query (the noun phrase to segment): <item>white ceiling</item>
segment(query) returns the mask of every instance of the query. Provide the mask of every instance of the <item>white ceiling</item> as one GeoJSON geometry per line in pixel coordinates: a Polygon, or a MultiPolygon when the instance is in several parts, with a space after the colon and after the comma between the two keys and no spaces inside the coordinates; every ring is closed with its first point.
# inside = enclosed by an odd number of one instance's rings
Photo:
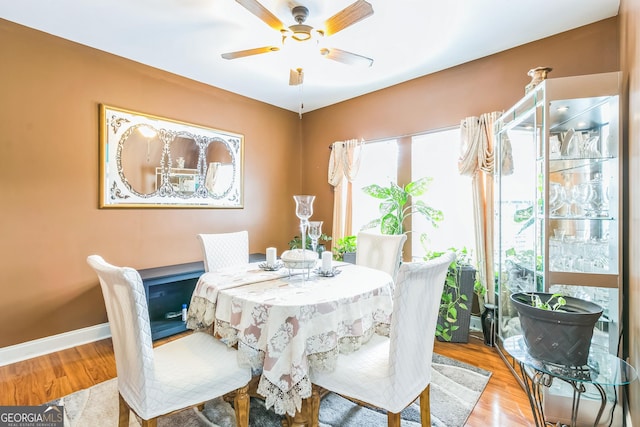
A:
{"type": "MultiPolygon", "coordinates": [[[[305,68],[304,85],[289,87],[289,66],[281,51],[231,60],[222,59],[220,55],[226,52],[280,44],[280,34],[233,0],[0,0],[0,17],[48,33],[286,109],[298,112],[301,98],[307,112],[555,34],[617,15],[620,0],[369,0],[374,10],[373,15],[325,39],[327,45],[373,58],[375,63],[369,68],[351,66],[317,56],[305,68]]],[[[325,20],[356,0],[261,0],[262,4],[287,26],[294,24],[290,9],[296,5],[305,5],[310,13],[306,23],[320,29],[325,20]]]]}

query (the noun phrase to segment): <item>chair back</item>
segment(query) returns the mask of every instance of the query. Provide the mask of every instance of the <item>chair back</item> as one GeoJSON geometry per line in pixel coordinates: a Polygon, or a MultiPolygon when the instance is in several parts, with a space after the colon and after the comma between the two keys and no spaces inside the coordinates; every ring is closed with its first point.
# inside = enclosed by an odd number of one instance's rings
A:
{"type": "Polygon", "coordinates": [[[428,261],[404,263],[400,267],[394,293],[394,303],[390,331],[389,366],[390,372],[394,372],[395,377],[392,382],[398,390],[398,395],[418,396],[431,381],[431,365],[439,307],[448,268],[456,256],[454,252],[447,252],[441,256],[428,261]]]}
{"type": "Polygon", "coordinates": [[[370,232],[358,232],[357,239],[356,264],[373,268],[384,271],[390,274],[395,281],[402,258],[402,252],[403,246],[407,238],[405,234],[395,235],[388,235],[370,232]]]}
{"type": "Polygon", "coordinates": [[[213,271],[222,268],[231,267],[245,264],[249,262],[249,242],[248,231],[212,234],[199,234],[198,237],[202,245],[204,260],[205,271],[213,271]]]}
{"type": "Polygon", "coordinates": [[[142,414],[147,405],[146,399],[150,396],[154,386],[155,379],[154,368],[154,357],[148,309],[146,296],[141,277],[135,269],[127,267],[118,267],[108,264],[100,255],[90,255],[87,259],[88,264],[94,269],[98,276],[105,303],[113,344],[118,380],[118,388],[122,396],[137,413],[142,414]]]}

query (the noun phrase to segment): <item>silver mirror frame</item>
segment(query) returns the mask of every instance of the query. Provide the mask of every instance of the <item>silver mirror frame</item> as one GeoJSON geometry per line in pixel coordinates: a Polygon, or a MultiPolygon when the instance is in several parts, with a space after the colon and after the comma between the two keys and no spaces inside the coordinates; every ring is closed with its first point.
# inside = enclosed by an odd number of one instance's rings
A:
{"type": "Polygon", "coordinates": [[[238,134],[106,105],[100,103],[100,208],[243,208],[243,173],[244,135],[238,134]],[[134,147],[146,143],[146,158],[137,158],[134,147]],[[185,158],[179,155],[190,148],[189,165],[185,165],[185,158]],[[216,152],[225,159],[211,158],[210,152],[216,152]],[[151,130],[151,136],[142,136],[144,130],[151,130]],[[172,154],[172,148],[177,152],[172,154]],[[139,184],[140,180],[146,184],[139,184]]]}

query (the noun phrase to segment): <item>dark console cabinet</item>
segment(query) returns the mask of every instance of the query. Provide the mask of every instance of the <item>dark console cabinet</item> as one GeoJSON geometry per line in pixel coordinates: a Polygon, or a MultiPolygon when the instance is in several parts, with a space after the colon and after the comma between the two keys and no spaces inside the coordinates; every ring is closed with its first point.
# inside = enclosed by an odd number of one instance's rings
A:
{"type": "Polygon", "coordinates": [[[147,298],[148,307],[151,326],[152,341],[185,331],[186,327],[180,316],[168,319],[164,318],[166,314],[172,312],[181,312],[182,304],[189,304],[195,286],[199,278],[204,272],[204,265],[203,261],[139,270],[143,282],[147,298]]]}

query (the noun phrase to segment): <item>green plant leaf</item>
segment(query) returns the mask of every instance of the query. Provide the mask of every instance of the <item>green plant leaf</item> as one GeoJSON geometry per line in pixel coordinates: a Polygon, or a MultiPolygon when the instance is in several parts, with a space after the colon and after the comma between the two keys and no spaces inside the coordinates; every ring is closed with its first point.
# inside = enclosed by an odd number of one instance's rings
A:
{"type": "Polygon", "coordinates": [[[373,220],[363,226],[362,227],[363,230],[379,227],[381,223],[381,219],[379,218],[374,220],[373,220]]]}
{"type": "Polygon", "coordinates": [[[433,177],[424,177],[412,182],[411,182],[405,186],[405,191],[413,197],[420,196],[424,194],[429,188],[433,180],[433,177]]]}
{"type": "Polygon", "coordinates": [[[383,216],[391,214],[395,214],[395,213],[397,209],[397,205],[395,202],[391,201],[384,201],[386,202],[381,202],[379,206],[379,213],[382,217],[383,216]]]}
{"type": "Polygon", "coordinates": [[[398,222],[398,217],[390,213],[386,215],[381,219],[381,232],[384,234],[391,234],[389,235],[401,234],[401,228],[398,222]]]}
{"type": "MultiPolygon", "coordinates": [[[[383,200],[378,207],[378,211],[380,222],[380,229],[383,234],[401,234],[405,233],[404,226],[405,219],[411,215],[417,212],[423,216],[436,228],[438,223],[444,219],[442,211],[430,207],[420,200],[412,200],[412,204],[408,205],[410,197],[416,198],[424,194],[434,178],[429,177],[425,177],[409,183],[404,188],[393,182],[390,182],[389,186],[385,187],[375,184],[364,187],[363,190],[367,195],[383,200]],[[392,220],[390,216],[396,217],[392,220]]],[[[374,221],[370,221],[366,228],[372,228],[374,221]]]]}
{"type": "Polygon", "coordinates": [[[372,184],[363,188],[363,190],[366,194],[371,196],[375,198],[383,199],[388,198],[390,193],[388,188],[385,188],[380,186],[376,184],[372,184]]]}

